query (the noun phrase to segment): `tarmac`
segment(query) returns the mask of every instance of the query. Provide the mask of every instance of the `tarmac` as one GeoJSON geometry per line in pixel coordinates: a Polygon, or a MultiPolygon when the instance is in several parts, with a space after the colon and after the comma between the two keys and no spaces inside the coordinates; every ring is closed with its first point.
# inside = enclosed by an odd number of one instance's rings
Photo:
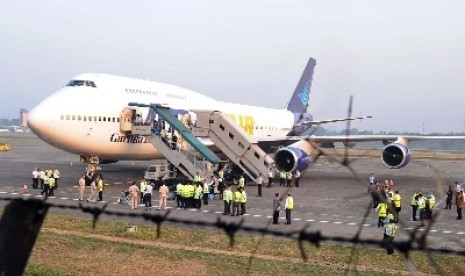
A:
{"type": "MultiPolygon", "coordinates": [[[[323,236],[350,238],[359,233],[362,239],[382,239],[384,228],[377,228],[378,215],[372,207],[371,196],[367,191],[369,174],[374,173],[377,180],[394,179],[394,190],[399,190],[402,197],[402,210],[400,214],[399,230],[395,240],[407,240],[414,230],[419,236],[425,233],[425,229],[418,229],[419,221],[412,221],[410,201],[414,192],[433,192],[438,203],[434,211],[437,217],[427,236],[428,247],[463,250],[463,240],[465,236],[464,221],[456,220],[456,207],[453,205],[451,210],[444,210],[445,203],[442,199],[448,185],[454,186],[455,181],[462,183],[465,179],[464,161],[449,160],[413,159],[409,165],[399,170],[388,170],[381,162],[379,158],[350,158],[349,167],[343,166],[339,162],[323,156],[302,173],[300,188],[291,188],[279,187],[279,182],[276,178],[272,188],[263,187],[263,197],[257,197],[257,186],[245,185],[248,196],[247,214],[241,217],[222,216],[223,204],[217,198],[199,210],[192,209],[182,210],[177,208],[174,201],[168,202],[171,217],[189,221],[200,221],[213,223],[220,219],[226,222],[239,222],[243,220],[244,226],[255,227],[269,227],[270,230],[283,232],[298,231],[306,227],[306,231],[320,231],[323,236]],[[292,215],[292,225],[285,225],[284,210],[280,214],[280,225],[271,225],[272,207],[272,199],[278,191],[282,196],[289,191],[293,194],[295,205],[292,215]]],[[[0,198],[7,197],[42,198],[40,191],[31,189],[33,168],[57,168],[61,173],[59,184],[54,196],[46,199],[52,203],[78,207],[78,179],[85,169],[85,164],[79,163],[79,157],[52,147],[31,134],[19,134],[24,136],[6,137],[0,135],[0,142],[9,142],[11,151],[0,152],[0,198]],[[22,194],[23,185],[28,185],[29,194],[22,194]]],[[[122,161],[114,164],[102,165],[102,174],[105,182],[104,201],[96,203],[81,203],[85,206],[102,207],[106,204],[107,210],[122,211],[133,213],[149,212],[163,214],[167,211],[153,209],[147,212],[142,205],[136,210],[131,210],[129,205],[116,203],[122,190],[127,190],[133,180],[141,180],[145,168],[155,162],[141,161],[122,161]]],[[[78,210],[51,208],[49,212],[92,218],[78,210]]],[[[127,221],[129,224],[149,222],[128,217],[119,217],[106,216],[102,218],[127,221]]],[[[158,206],[158,194],[154,191],[153,205],[158,206]]],[[[0,206],[5,206],[8,201],[0,201],[0,206]]],[[[86,197],[90,194],[87,187],[86,197]]],[[[186,227],[181,224],[172,226],[186,227]]]]}

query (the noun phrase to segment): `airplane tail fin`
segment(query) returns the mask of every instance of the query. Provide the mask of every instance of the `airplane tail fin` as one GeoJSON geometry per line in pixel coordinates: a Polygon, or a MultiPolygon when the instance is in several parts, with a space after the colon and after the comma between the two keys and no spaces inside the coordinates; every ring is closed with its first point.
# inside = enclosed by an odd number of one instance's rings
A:
{"type": "Polygon", "coordinates": [[[314,69],[316,65],[316,61],[314,58],[310,58],[305,69],[295,90],[288,104],[286,109],[291,112],[295,114],[302,114],[307,112],[308,101],[311,88],[312,81],[313,79],[314,69]]]}

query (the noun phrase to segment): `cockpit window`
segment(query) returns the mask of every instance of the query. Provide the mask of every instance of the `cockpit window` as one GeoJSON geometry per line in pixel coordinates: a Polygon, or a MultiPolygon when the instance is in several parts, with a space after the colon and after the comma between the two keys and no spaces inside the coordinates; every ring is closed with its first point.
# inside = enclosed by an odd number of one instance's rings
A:
{"type": "Polygon", "coordinates": [[[94,81],[84,80],[72,80],[65,86],[87,86],[96,88],[94,81]]]}

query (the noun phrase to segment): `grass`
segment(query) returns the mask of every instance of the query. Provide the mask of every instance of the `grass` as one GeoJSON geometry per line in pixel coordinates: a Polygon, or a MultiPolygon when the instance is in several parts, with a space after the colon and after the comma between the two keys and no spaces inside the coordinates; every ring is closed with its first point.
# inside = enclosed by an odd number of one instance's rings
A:
{"type": "MultiPolygon", "coordinates": [[[[92,228],[91,220],[59,215],[49,215],[30,258],[25,275],[119,275],[127,272],[133,275],[142,275],[146,271],[155,273],[163,270],[162,275],[239,275],[249,274],[254,275],[341,275],[350,268],[356,268],[363,275],[403,274],[408,272],[402,257],[397,253],[392,256],[387,256],[384,250],[371,248],[357,248],[352,267],[348,265],[351,257],[352,247],[325,244],[317,248],[309,244],[304,245],[309,259],[307,263],[303,262],[296,242],[265,237],[238,235],[234,247],[229,249],[229,239],[222,233],[204,230],[183,229],[163,226],[161,236],[157,239],[155,226],[145,225],[138,225],[138,232],[126,232],[127,223],[111,221],[98,221],[96,229],[92,228]],[[254,259],[249,257],[255,249],[254,259]],[[145,262],[151,264],[146,266],[145,262]]],[[[433,256],[434,261],[449,275],[460,275],[465,268],[464,258],[451,256],[433,256]]],[[[425,254],[413,252],[410,257],[418,272],[429,274],[435,270],[425,254]]]]}

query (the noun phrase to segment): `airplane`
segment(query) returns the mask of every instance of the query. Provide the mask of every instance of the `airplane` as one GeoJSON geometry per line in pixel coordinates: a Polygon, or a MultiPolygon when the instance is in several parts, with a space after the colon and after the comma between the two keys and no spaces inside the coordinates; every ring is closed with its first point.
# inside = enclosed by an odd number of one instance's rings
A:
{"type": "MultiPolygon", "coordinates": [[[[386,144],[381,154],[381,160],[388,169],[402,168],[409,163],[411,154],[408,145],[410,141],[421,140],[465,140],[463,136],[414,136],[372,135],[334,136],[300,136],[309,126],[333,122],[370,118],[370,116],[314,121],[312,115],[307,110],[316,59],[310,58],[294,92],[285,109],[278,109],[238,104],[219,101],[196,92],[173,85],[157,82],[97,73],[87,73],[78,75],[72,79],[62,88],[45,99],[29,112],[28,126],[37,136],[54,147],[81,156],[81,162],[113,163],[122,160],[145,160],[164,159],[163,155],[150,143],[147,137],[120,132],[120,119],[128,108],[148,121],[153,120],[155,115],[148,108],[128,106],[129,102],[154,103],[191,115],[193,110],[216,110],[226,114],[249,134],[265,152],[274,153],[274,160],[277,167],[286,171],[304,170],[310,165],[315,149],[319,144],[341,142],[349,144],[366,141],[381,141],[386,144]]],[[[211,141],[202,138],[202,142],[209,146],[214,146],[211,141]]]]}

